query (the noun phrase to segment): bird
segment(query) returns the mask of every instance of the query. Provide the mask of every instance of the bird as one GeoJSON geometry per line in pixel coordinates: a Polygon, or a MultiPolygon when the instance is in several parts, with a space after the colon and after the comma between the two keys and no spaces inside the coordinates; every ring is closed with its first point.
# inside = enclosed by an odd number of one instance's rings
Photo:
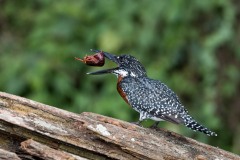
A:
{"type": "MultiPolygon", "coordinates": [[[[189,114],[187,110],[181,102],[179,98],[167,85],[162,82],[158,80],[152,79],[148,77],[145,69],[141,63],[134,57],[130,55],[126,54],[120,55],[116,55],[105,52],[103,52],[105,57],[110,60],[114,62],[118,65],[117,67],[88,73],[86,74],[93,75],[100,75],[109,73],[113,74],[117,76],[117,91],[127,104],[128,104],[136,111],[140,114],[139,119],[135,124],[140,125],[142,121],[147,119],[151,119],[155,121],[152,127],[157,127],[160,121],[166,121],[171,122],[175,124],[180,124],[184,125],[194,131],[198,131],[203,133],[209,136],[217,136],[217,134],[200,124],[189,114]]],[[[90,50],[96,53],[101,51],[98,50],[92,50],[94,49],[90,50]]]]}

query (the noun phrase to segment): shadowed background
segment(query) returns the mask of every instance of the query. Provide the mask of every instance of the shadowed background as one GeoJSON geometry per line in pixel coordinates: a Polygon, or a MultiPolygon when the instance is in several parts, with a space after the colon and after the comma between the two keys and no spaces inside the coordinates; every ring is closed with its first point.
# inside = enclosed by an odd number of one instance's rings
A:
{"type": "MultiPolygon", "coordinates": [[[[11,93],[77,113],[85,111],[93,112],[127,121],[138,121],[138,114],[129,107],[118,94],[116,88],[117,78],[113,75],[91,76],[84,73],[101,69],[87,66],[80,62],[73,59],[75,57],[83,57],[87,54],[91,54],[90,48],[101,50],[115,54],[131,54],[142,62],[151,78],[160,80],[169,86],[177,94],[192,116],[199,122],[217,133],[219,137],[209,137],[201,133],[192,131],[183,126],[179,126],[163,121],[159,126],[235,153],[240,154],[240,76],[239,72],[240,62],[240,49],[239,45],[240,35],[240,2],[235,0],[228,1],[224,0],[214,1],[203,0],[199,1],[180,1],[176,0],[168,1],[130,1],[126,0],[116,1],[103,0],[99,1],[78,1],[74,0],[66,1],[60,0],[56,1],[40,0],[32,1],[28,0],[22,1],[14,1],[0,0],[0,91],[11,93]]],[[[107,60],[103,68],[110,68],[116,65],[107,60]]],[[[148,126],[154,122],[149,120],[143,125],[148,126]]]]}

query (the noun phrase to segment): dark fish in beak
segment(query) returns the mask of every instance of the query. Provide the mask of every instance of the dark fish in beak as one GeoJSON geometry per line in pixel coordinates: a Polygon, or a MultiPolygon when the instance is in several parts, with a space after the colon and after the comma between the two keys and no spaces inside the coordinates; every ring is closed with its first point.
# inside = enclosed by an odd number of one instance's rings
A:
{"type": "MultiPolygon", "coordinates": [[[[93,72],[86,73],[88,74],[91,75],[98,75],[102,74],[113,73],[114,70],[118,69],[118,67],[116,68],[114,68],[97,71],[93,72]]],[[[105,57],[114,62],[117,64],[119,64],[118,61],[118,60],[117,56],[106,52],[103,52],[104,57],[105,57]]],[[[96,52],[97,53],[102,51],[96,50],[91,49],[92,52],[96,52]]]]}
{"type": "Polygon", "coordinates": [[[104,56],[110,60],[118,64],[118,61],[117,56],[109,53],[97,50],[90,49],[92,50],[89,50],[96,53],[103,52],[104,56]]]}
{"type": "Polygon", "coordinates": [[[105,57],[102,51],[101,52],[97,52],[97,53],[93,55],[89,55],[88,57],[88,55],[83,58],[83,59],[75,57],[75,59],[84,63],[90,66],[94,66],[99,67],[103,66],[105,62],[105,57]]]}

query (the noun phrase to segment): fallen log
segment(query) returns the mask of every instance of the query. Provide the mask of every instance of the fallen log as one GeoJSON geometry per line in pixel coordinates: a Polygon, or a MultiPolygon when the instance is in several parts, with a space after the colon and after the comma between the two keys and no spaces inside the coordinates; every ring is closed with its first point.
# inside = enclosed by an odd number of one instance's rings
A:
{"type": "Polygon", "coordinates": [[[0,147],[0,159],[3,160],[21,160],[16,154],[2,149],[0,147]]]}
{"type": "Polygon", "coordinates": [[[21,146],[20,148],[25,152],[31,155],[31,156],[40,157],[43,159],[46,159],[59,160],[59,157],[61,157],[61,159],[73,160],[86,160],[85,158],[81,158],[81,157],[70,154],[63,151],[61,151],[54,149],[42,144],[31,139],[30,139],[23,142],[21,142],[21,146]]]}
{"type": "Polygon", "coordinates": [[[73,113],[47,105],[43,104],[24,98],[0,92],[0,148],[11,153],[15,153],[18,157],[23,158],[28,156],[37,157],[44,159],[74,159],[157,159],[196,159],[200,160],[217,159],[240,159],[239,156],[216,147],[214,147],[166,130],[161,128],[156,130],[140,127],[130,123],[93,113],[89,113],[85,112],[80,114],[73,113]]]}

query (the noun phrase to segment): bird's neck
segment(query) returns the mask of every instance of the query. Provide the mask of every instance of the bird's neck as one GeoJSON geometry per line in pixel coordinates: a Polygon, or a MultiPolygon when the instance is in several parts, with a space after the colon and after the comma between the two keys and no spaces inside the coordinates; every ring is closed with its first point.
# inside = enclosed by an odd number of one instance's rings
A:
{"type": "Polygon", "coordinates": [[[117,88],[117,90],[121,97],[123,98],[125,102],[129,104],[126,94],[123,90],[120,83],[121,83],[121,82],[124,77],[123,78],[120,74],[118,77],[117,88]]]}
{"type": "Polygon", "coordinates": [[[118,79],[117,83],[120,83],[122,81],[124,77],[120,75],[118,75],[118,79]]]}

